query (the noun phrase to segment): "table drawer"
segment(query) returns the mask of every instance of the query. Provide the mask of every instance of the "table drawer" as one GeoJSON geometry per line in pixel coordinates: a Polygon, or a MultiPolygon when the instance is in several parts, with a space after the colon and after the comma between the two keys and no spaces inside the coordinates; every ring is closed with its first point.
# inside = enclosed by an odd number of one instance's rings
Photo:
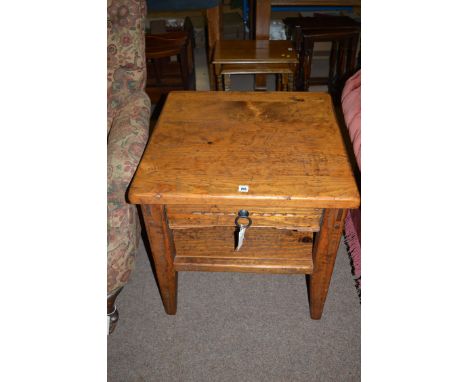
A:
{"type": "Polygon", "coordinates": [[[245,208],[241,206],[219,206],[213,205],[209,206],[191,205],[167,205],[167,215],[170,228],[175,229],[201,228],[205,227],[226,226],[235,227],[235,219],[238,215],[238,211],[243,209],[247,210],[252,221],[252,227],[267,227],[312,232],[316,232],[320,230],[320,223],[323,209],[303,208],[251,207],[245,208]]]}

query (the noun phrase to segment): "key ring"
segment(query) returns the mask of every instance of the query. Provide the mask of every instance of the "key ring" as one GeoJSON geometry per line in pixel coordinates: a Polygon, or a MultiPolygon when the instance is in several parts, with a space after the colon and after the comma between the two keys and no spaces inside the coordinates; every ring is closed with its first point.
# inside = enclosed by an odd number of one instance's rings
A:
{"type": "Polygon", "coordinates": [[[245,227],[245,228],[249,228],[251,226],[252,222],[251,218],[247,215],[249,215],[249,212],[245,210],[241,210],[238,212],[238,216],[235,219],[235,225],[240,228],[245,227]],[[239,219],[241,219],[242,218],[249,220],[247,225],[239,224],[239,219]]]}
{"type": "Polygon", "coordinates": [[[250,227],[252,223],[252,221],[250,217],[242,216],[237,216],[235,219],[235,225],[240,228],[242,226],[246,228],[250,227]],[[238,223],[238,220],[242,218],[248,220],[248,224],[246,226],[238,223]]]}

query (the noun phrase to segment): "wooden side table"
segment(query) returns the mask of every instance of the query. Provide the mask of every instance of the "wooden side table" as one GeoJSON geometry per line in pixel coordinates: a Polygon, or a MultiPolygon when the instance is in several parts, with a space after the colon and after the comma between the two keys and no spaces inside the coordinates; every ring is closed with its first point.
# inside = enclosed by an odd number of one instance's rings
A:
{"type": "Polygon", "coordinates": [[[170,94],[150,140],[129,191],[130,202],[141,205],[163,303],[167,314],[176,314],[177,273],[181,271],[216,271],[303,274],[309,275],[310,316],[315,320],[321,317],[341,236],[346,209],[360,206],[360,198],[333,109],[330,95],[322,93],[275,92],[175,92],[170,94]],[[245,213],[240,225],[247,226],[242,247],[236,252],[235,247],[241,240],[235,226],[245,213]]]}
{"type": "MultiPolygon", "coordinates": [[[[230,75],[235,74],[276,74],[278,79],[277,82],[277,90],[293,90],[294,87],[293,80],[298,62],[297,54],[291,41],[275,40],[221,40],[216,43],[213,61],[217,83],[217,90],[230,90],[230,75]]],[[[254,90],[267,90],[263,86],[254,90]]]]}

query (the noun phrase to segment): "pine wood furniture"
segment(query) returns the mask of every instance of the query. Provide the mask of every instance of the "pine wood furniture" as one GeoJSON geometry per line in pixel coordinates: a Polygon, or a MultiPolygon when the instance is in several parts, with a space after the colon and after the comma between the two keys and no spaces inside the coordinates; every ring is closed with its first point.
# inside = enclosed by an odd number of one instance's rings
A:
{"type": "Polygon", "coordinates": [[[346,209],[360,207],[360,198],[336,120],[330,96],[326,93],[282,92],[172,92],[169,96],[145,152],[129,191],[130,201],[141,206],[155,264],[157,279],[165,309],[168,314],[176,314],[177,273],[181,271],[216,271],[303,274],[309,275],[310,316],[315,320],[321,317],[341,236],[346,209]],[[235,220],[241,209],[249,211],[252,224],[247,230],[242,248],[235,252],[235,220]]]}
{"type": "MultiPolygon", "coordinates": [[[[218,90],[230,90],[230,76],[233,74],[277,74],[277,90],[287,90],[292,91],[294,88],[293,80],[294,82],[295,69],[298,62],[297,55],[292,42],[279,40],[275,41],[261,40],[219,40],[216,45],[213,60],[218,90]]],[[[258,87],[254,90],[266,90],[265,87],[259,88],[258,87]]]]}

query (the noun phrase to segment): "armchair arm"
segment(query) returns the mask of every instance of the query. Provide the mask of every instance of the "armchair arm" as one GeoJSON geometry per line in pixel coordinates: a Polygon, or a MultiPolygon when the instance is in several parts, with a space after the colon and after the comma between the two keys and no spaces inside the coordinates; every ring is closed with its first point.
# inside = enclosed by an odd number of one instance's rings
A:
{"type": "Polygon", "coordinates": [[[347,81],[343,89],[341,101],[343,113],[345,121],[353,147],[353,150],[360,171],[361,168],[361,69],[351,77],[347,81]]]}
{"type": "Polygon", "coordinates": [[[151,107],[149,97],[142,91],[137,91],[129,95],[125,103],[116,114],[113,120],[108,134],[107,153],[107,164],[108,168],[107,179],[108,214],[122,206],[126,205],[125,195],[129,184],[136,170],[146,145],[148,138],[150,111],[151,107]]]}

